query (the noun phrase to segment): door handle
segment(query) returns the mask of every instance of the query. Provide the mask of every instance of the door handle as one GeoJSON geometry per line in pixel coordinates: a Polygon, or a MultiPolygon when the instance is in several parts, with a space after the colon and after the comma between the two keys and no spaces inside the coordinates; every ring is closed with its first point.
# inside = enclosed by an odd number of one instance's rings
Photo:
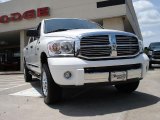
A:
{"type": "Polygon", "coordinates": [[[33,48],[33,46],[30,46],[30,48],[33,48]]]}

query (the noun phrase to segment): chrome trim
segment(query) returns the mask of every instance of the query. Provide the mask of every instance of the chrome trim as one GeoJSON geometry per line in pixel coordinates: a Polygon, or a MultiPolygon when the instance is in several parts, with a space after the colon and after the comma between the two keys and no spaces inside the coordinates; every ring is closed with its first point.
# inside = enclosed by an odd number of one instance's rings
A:
{"type": "Polygon", "coordinates": [[[127,79],[141,78],[142,78],[142,69],[134,69],[132,70],[128,70],[127,73],[127,79]]]}
{"type": "Polygon", "coordinates": [[[109,78],[109,72],[106,72],[102,73],[85,73],[84,75],[84,79],[87,80],[99,80],[106,79],[108,82],[109,78]]]}
{"type": "Polygon", "coordinates": [[[104,59],[111,59],[120,58],[124,58],[135,57],[139,55],[140,53],[139,51],[137,54],[133,55],[126,56],[122,56],[110,57],[112,56],[106,57],[92,57],[92,58],[79,55],[78,56],[78,57],[90,60],[104,59]]]}
{"type": "Polygon", "coordinates": [[[80,51],[80,40],[76,40],[75,43],[75,56],[78,56],[80,51]]]}
{"type": "MultiPolygon", "coordinates": [[[[131,46],[140,46],[136,44],[131,44],[133,45],[129,45],[131,46]]],[[[116,45],[119,46],[124,46],[125,47],[126,46],[127,48],[128,45],[116,45]]]]}
{"type": "MultiPolygon", "coordinates": [[[[108,76],[110,76],[110,72],[104,72],[102,73],[85,73],[84,75],[84,79],[87,80],[93,81],[98,80],[96,81],[100,80],[104,80],[109,81],[110,77],[108,76]]],[[[142,69],[140,68],[138,69],[136,69],[124,71],[124,73],[125,71],[127,76],[126,77],[127,80],[132,79],[140,78],[138,79],[142,78],[142,69]]],[[[116,81],[112,81],[110,82],[114,82],[116,81]]],[[[123,81],[125,80],[120,80],[123,81]]]]}
{"type": "Polygon", "coordinates": [[[83,46],[80,48],[84,48],[93,47],[110,47],[112,45],[88,45],[90,46],[85,45],[87,46],[83,46]]]}
{"type": "Polygon", "coordinates": [[[117,55],[117,46],[116,39],[115,35],[109,35],[109,40],[111,48],[111,52],[110,56],[112,57],[116,57],[117,55]]]}
{"type": "MultiPolygon", "coordinates": [[[[120,35],[118,34],[104,34],[109,36],[109,43],[111,44],[107,45],[91,45],[89,46],[85,45],[87,46],[82,46],[82,48],[95,47],[111,47],[111,51],[110,56],[102,57],[87,57],[80,54],[80,50],[81,48],[80,44],[81,44],[81,39],[84,37],[88,37],[86,36],[82,36],[81,35],[80,40],[76,41],[75,42],[75,56],[86,59],[90,60],[103,59],[109,59],[120,58],[124,58],[133,57],[137,56],[141,53],[140,50],[136,53],[138,54],[131,55],[117,56],[118,52],[118,50],[117,52],[118,47],[127,47],[128,45],[119,44],[117,45],[116,41],[117,43],[116,35],[120,35]]],[[[139,44],[133,44],[129,46],[135,47],[133,46],[138,47],[139,47],[139,44]]],[[[128,37],[135,37],[138,41],[138,38],[137,37],[133,35],[133,36],[128,35],[128,37]]],[[[125,34],[123,35],[127,37],[127,35],[125,34]]],[[[119,34],[122,35],[124,34],[119,34]]],[[[100,33],[99,35],[101,35],[100,33]]],[[[133,47],[132,49],[134,49],[133,47]]]]}

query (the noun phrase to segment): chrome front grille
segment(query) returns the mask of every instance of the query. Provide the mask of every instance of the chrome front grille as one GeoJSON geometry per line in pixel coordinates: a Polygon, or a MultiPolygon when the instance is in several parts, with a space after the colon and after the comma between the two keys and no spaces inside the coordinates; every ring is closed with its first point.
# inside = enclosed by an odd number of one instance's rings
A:
{"type": "Polygon", "coordinates": [[[117,49],[117,56],[123,56],[134,55],[138,53],[139,51],[139,44],[137,38],[131,36],[117,35],[116,34],[117,49]]]}
{"type": "Polygon", "coordinates": [[[134,56],[138,54],[139,52],[139,43],[137,38],[132,36],[118,35],[100,35],[98,36],[89,36],[81,38],[80,43],[80,45],[79,56],[88,59],[94,59],[109,58],[126,57],[134,56]]]}
{"type": "Polygon", "coordinates": [[[82,38],[80,44],[81,48],[80,46],[80,52],[81,56],[88,57],[106,57],[110,56],[111,51],[111,47],[109,45],[109,37],[108,35],[105,35],[101,36],[91,36],[82,38]]]}

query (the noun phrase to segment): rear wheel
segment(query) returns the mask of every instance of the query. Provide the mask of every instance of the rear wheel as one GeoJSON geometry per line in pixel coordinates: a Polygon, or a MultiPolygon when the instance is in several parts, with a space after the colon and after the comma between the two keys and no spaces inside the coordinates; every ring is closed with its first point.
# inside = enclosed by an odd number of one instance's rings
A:
{"type": "Polygon", "coordinates": [[[52,104],[56,103],[60,101],[62,96],[62,91],[61,87],[56,84],[53,79],[51,75],[47,64],[43,64],[42,66],[41,81],[42,92],[44,97],[44,102],[47,104],[52,104]]]}
{"type": "Polygon", "coordinates": [[[25,63],[24,66],[24,76],[25,82],[29,82],[32,81],[32,76],[33,75],[29,74],[29,70],[26,65],[25,63]]]}
{"type": "Polygon", "coordinates": [[[140,81],[134,81],[136,82],[124,83],[116,85],[115,84],[116,89],[120,92],[127,93],[131,93],[137,89],[139,85],[140,81]]]}

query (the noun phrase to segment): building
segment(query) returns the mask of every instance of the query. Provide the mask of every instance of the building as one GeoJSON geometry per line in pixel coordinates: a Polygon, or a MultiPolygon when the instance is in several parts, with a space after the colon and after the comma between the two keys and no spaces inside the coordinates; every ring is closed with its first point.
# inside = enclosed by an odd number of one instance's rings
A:
{"type": "Polygon", "coordinates": [[[109,29],[113,29],[131,32],[136,34],[142,40],[142,36],[139,27],[136,15],[134,10],[133,5],[131,0],[74,0],[68,0],[66,3],[66,0],[11,0],[11,1],[0,4],[0,71],[8,71],[19,70],[23,71],[23,48],[27,43],[28,39],[25,34],[27,29],[33,28],[37,26],[40,21],[45,18],[78,18],[89,19],[99,23],[105,28],[109,29]]]}

